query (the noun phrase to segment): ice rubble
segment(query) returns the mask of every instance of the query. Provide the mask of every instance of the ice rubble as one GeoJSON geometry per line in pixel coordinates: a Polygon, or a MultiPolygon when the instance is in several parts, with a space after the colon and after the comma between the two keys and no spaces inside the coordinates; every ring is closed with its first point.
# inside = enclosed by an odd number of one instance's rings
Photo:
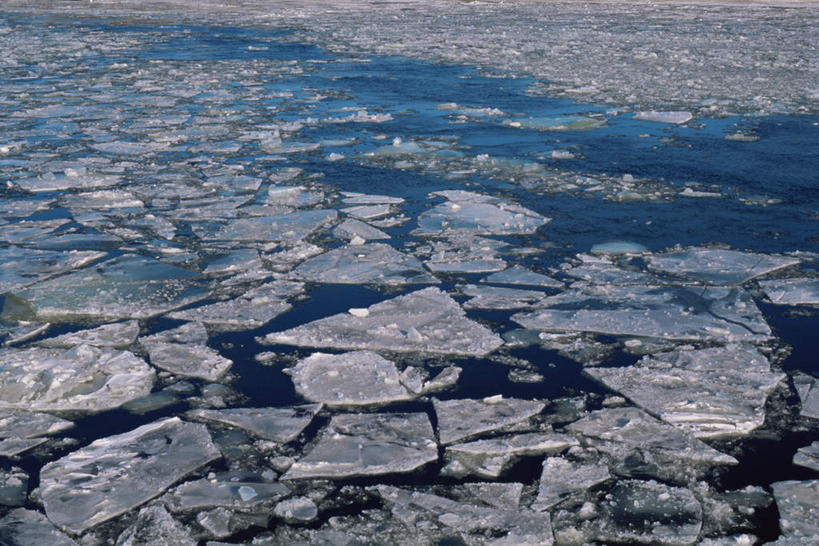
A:
{"type": "Polygon", "coordinates": [[[540,413],[545,407],[544,402],[492,396],[481,400],[464,399],[444,400],[433,399],[433,405],[438,423],[439,441],[444,445],[453,444],[460,441],[471,439],[485,432],[501,429],[510,426],[525,426],[527,419],[540,413]]]}
{"type": "Polygon", "coordinates": [[[114,320],[126,318],[143,319],[166,312],[202,299],[207,295],[196,279],[198,274],[182,268],[132,254],[126,254],[91,267],[38,283],[13,294],[30,305],[37,317],[53,321],[67,321],[86,318],[97,320],[114,320]]]}
{"type": "Polygon", "coordinates": [[[546,224],[550,219],[514,203],[490,196],[461,190],[436,191],[430,195],[447,199],[447,201],[421,214],[418,218],[418,228],[413,232],[418,235],[436,235],[440,236],[465,233],[475,235],[501,235],[534,233],[539,227],[546,224]]]}
{"type": "Polygon", "coordinates": [[[87,345],[80,345],[68,350],[39,348],[21,349],[5,349],[0,352],[0,358],[5,363],[0,370],[0,408],[40,411],[68,411],[97,412],[115,408],[131,400],[147,395],[152,389],[155,379],[154,371],[141,359],[129,352],[98,348],[87,345]]]}
{"type": "Polygon", "coordinates": [[[699,281],[722,285],[742,284],[752,279],[783,268],[800,263],[799,259],[790,257],[708,248],[692,248],[685,251],[651,255],[648,259],[648,266],[654,270],[679,275],[699,281]]]}
{"type": "Polygon", "coordinates": [[[204,425],[186,423],[175,417],[154,422],[125,433],[97,440],[87,446],[43,467],[40,474],[41,494],[47,517],[59,527],[71,533],[78,534],[141,505],[162,493],[175,482],[203,466],[221,457],[204,425]]]}
{"type": "Polygon", "coordinates": [[[292,480],[308,478],[347,478],[412,472],[427,464],[438,460],[438,453],[431,425],[426,413],[388,413],[384,414],[346,414],[334,416],[314,447],[303,457],[294,463],[281,479],[292,480]]]}
{"type": "Polygon", "coordinates": [[[276,332],[266,335],[261,341],[268,344],[286,344],[313,347],[329,347],[341,349],[358,349],[482,356],[502,345],[502,340],[486,328],[466,318],[464,312],[454,300],[439,289],[431,287],[375,304],[367,308],[366,316],[357,316],[350,314],[338,314],[281,332],[276,332]]]}
{"type": "Polygon", "coordinates": [[[293,274],[299,279],[310,282],[353,284],[375,283],[380,284],[426,284],[440,282],[425,270],[423,264],[415,258],[399,251],[386,244],[380,243],[371,243],[362,245],[346,245],[332,250],[303,262],[293,270],[293,274]]]}
{"type": "Polygon", "coordinates": [[[748,435],[765,422],[765,404],[769,395],[786,377],[785,373],[772,373],[767,358],[754,349],[736,346],[699,350],[683,350],[646,357],[635,366],[608,368],[587,368],[585,372],[604,383],[607,387],[624,395],[636,404],[669,423],[688,431],[698,438],[724,438],[748,435]]]}
{"type": "Polygon", "coordinates": [[[315,416],[322,408],[322,404],[309,404],[294,407],[276,408],[235,408],[214,410],[198,409],[189,411],[186,416],[193,420],[239,428],[253,435],[263,439],[279,443],[286,443],[296,439],[301,432],[310,424],[315,416]]]}
{"type": "Polygon", "coordinates": [[[819,279],[811,278],[796,278],[792,279],[761,281],[758,283],[772,303],[783,305],[819,305],[819,279]]]}
{"type": "Polygon", "coordinates": [[[526,328],[549,331],[578,331],[617,335],[625,335],[676,340],[710,340],[727,342],[748,341],[765,341],[771,334],[771,330],[748,293],[741,289],[724,287],[699,287],[672,286],[662,287],[641,285],[625,286],[576,286],[557,295],[547,297],[534,306],[534,310],[515,314],[511,319],[526,328]]]}

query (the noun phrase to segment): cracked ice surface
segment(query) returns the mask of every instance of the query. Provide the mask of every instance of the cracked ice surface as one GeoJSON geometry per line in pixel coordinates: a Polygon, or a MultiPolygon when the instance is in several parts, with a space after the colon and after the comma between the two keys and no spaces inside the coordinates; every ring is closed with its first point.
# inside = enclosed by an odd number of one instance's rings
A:
{"type": "Polygon", "coordinates": [[[81,345],[68,350],[39,348],[23,349],[6,349],[0,352],[3,365],[0,369],[0,408],[42,411],[72,411],[97,412],[112,409],[150,393],[155,380],[155,373],[144,361],[129,352],[98,348],[86,345],[81,345]]]}
{"type": "Polygon", "coordinates": [[[41,474],[41,493],[47,517],[59,527],[72,533],[79,533],[126,512],[161,494],[176,481],[221,456],[204,425],[186,423],[177,418],[170,418],[145,425],[126,433],[97,440],[87,446],[43,467],[41,474]]]}
{"type": "Polygon", "coordinates": [[[688,431],[698,438],[722,438],[748,435],[766,421],[764,407],[769,395],[787,376],[783,373],[772,373],[766,358],[755,350],[733,346],[721,348],[674,352],[643,359],[636,366],[586,369],[586,373],[598,379],[608,387],[626,396],[639,406],[658,416],[665,421],[688,431]]]}
{"type": "Polygon", "coordinates": [[[438,460],[437,447],[429,420],[425,413],[389,413],[385,414],[348,414],[335,416],[314,447],[288,470],[282,479],[327,478],[346,478],[412,472],[427,464],[438,460]]]}
{"type": "Polygon", "coordinates": [[[427,288],[372,305],[362,317],[349,314],[338,314],[281,332],[269,333],[262,341],[268,344],[286,344],[311,347],[325,347],[343,349],[361,349],[482,356],[503,345],[502,339],[488,329],[466,318],[464,312],[452,298],[437,288],[427,288]]]}

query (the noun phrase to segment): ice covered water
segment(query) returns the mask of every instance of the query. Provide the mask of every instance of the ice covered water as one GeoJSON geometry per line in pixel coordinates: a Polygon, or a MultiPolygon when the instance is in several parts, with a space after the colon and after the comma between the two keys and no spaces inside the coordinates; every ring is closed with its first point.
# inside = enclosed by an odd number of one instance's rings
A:
{"type": "Polygon", "coordinates": [[[280,2],[274,11],[258,2],[90,3],[9,0],[0,12],[0,329],[0,542],[15,544],[285,543],[532,544],[632,543],[695,544],[805,543],[813,539],[817,427],[816,348],[816,68],[804,55],[816,49],[817,10],[813,4],[720,6],[616,3],[589,7],[574,3],[280,2]]]}

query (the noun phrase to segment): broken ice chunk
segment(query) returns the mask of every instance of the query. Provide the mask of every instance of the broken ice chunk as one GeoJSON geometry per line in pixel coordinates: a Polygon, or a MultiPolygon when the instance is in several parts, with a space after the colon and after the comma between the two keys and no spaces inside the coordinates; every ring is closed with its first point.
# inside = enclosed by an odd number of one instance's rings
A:
{"type": "Polygon", "coordinates": [[[449,235],[459,233],[478,235],[528,234],[533,232],[551,220],[517,204],[489,196],[463,191],[458,192],[436,192],[431,195],[446,197],[448,201],[438,205],[432,209],[421,214],[418,218],[419,227],[412,233],[419,235],[449,235]]]}
{"type": "Polygon", "coordinates": [[[609,263],[603,262],[587,262],[568,268],[563,271],[566,275],[594,284],[605,285],[648,285],[661,284],[662,280],[651,274],[641,271],[630,269],[609,263]]]}
{"type": "Polygon", "coordinates": [[[110,187],[120,184],[120,177],[115,175],[54,176],[50,172],[51,176],[45,175],[41,177],[15,180],[15,184],[24,190],[33,193],[97,188],[110,187]]]}
{"type": "Polygon", "coordinates": [[[63,252],[39,250],[18,247],[0,248],[0,293],[16,291],[26,286],[85,266],[105,256],[104,252],[86,251],[67,251],[63,252]]]}
{"type": "Polygon", "coordinates": [[[162,505],[156,504],[141,509],[134,523],[122,532],[116,542],[116,546],[138,546],[146,544],[172,544],[176,546],[196,546],[197,541],[192,538],[181,523],[175,520],[162,505]]]}
{"type": "Polygon", "coordinates": [[[131,346],[136,340],[139,333],[139,325],[137,321],[126,321],[101,326],[97,328],[79,331],[37,341],[33,344],[40,347],[57,348],[70,348],[81,344],[85,344],[98,347],[108,347],[121,349],[131,346]]]}
{"type": "Polygon", "coordinates": [[[497,255],[502,252],[509,250],[510,246],[504,242],[470,235],[456,235],[443,240],[430,241],[430,248],[420,248],[421,252],[430,256],[425,260],[425,264],[432,272],[451,273],[477,273],[501,271],[506,268],[506,262],[497,255]]]}
{"type": "Polygon", "coordinates": [[[567,426],[567,430],[581,435],[581,444],[595,449],[606,455],[610,469],[615,473],[627,476],[651,477],[671,481],[687,483],[692,479],[700,479],[713,466],[738,464],[736,459],[714,449],[687,433],[654,418],[640,409],[627,407],[599,410],[567,426]]]}
{"type": "Polygon", "coordinates": [[[148,351],[151,364],[159,368],[180,376],[200,378],[209,381],[218,381],[228,370],[233,365],[232,361],[222,356],[215,350],[203,345],[192,345],[172,343],[155,342],[148,345],[148,351]]]}
{"type": "Polygon", "coordinates": [[[388,413],[384,414],[347,414],[334,416],[318,442],[309,453],[293,464],[282,479],[324,478],[347,478],[412,472],[427,464],[438,460],[437,447],[429,420],[425,413],[388,413]]]}
{"type": "Polygon", "coordinates": [[[349,284],[376,283],[380,284],[433,283],[439,282],[425,270],[423,264],[414,257],[404,254],[384,243],[372,243],[363,245],[345,245],[305,261],[294,269],[294,274],[303,280],[314,282],[349,284]]]}
{"type": "Polygon", "coordinates": [[[433,403],[437,418],[440,442],[445,445],[472,438],[488,431],[498,430],[511,425],[521,424],[544,409],[545,404],[537,401],[508,398],[497,396],[481,400],[463,399],[442,401],[434,398],[433,403]]]}
{"type": "Polygon", "coordinates": [[[764,406],[769,395],[786,378],[785,374],[768,372],[767,359],[755,350],[731,346],[712,349],[682,351],[659,355],[654,359],[644,359],[634,366],[625,367],[585,369],[586,373],[599,380],[608,387],[631,399],[634,403],[669,423],[688,431],[698,438],[727,438],[747,435],[764,424],[765,416],[764,406]]]}
{"type": "Polygon", "coordinates": [[[358,237],[366,241],[377,240],[384,240],[392,238],[388,234],[366,223],[356,219],[348,218],[333,230],[333,235],[339,238],[351,240],[358,237]]]}
{"type": "Polygon", "coordinates": [[[492,274],[481,280],[481,282],[503,284],[537,286],[553,288],[563,288],[563,283],[550,277],[532,271],[520,266],[516,265],[505,270],[492,274]]]}
{"type": "Polygon", "coordinates": [[[247,481],[238,476],[230,478],[222,476],[218,476],[212,479],[203,479],[186,482],[170,490],[162,499],[172,512],[193,512],[218,507],[245,509],[270,504],[290,494],[291,490],[286,485],[276,482],[271,483],[247,481]]]}
{"type": "Polygon", "coordinates": [[[819,441],[814,441],[812,444],[798,449],[793,459],[793,464],[799,466],[810,469],[819,473],[819,441]]]}
{"type": "Polygon", "coordinates": [[[201,238],[205,240],[234,241],[289,242],[300,241],[323,226],[337,219],[337,214],[335,210],[314,209],[252,218],[239,218],[231,220],[213,233],[204,226],[193,226],[194,232],[201,238]]]}
{"type": "Polygon", "coordinates": [[[794,385],[799,395],[801,402],[801,409],[800,416],[811,419],[819,419],[819,387],[815,378],[802,374],[798,374],[793,377],[794,385]]]}
{"type": "Polygon", "coordinates": [[[115,320],[125,318],[143,319],[166,312],[204,298],[207,294],[196,279],[197,275],[191,271],[132,254],[127,254],[90,267],[54,279],[41,282],[17,293],[18,297],[27,302],[38,316],[53,322],[81,318],[90,318],[96,320],[115,320]]]}
{"type": "Polygon", "coordinates": [[[41,513],[23,508],[18,508],[10,512],[0,519],[0,544],[7,546],[27,546],[38,545],[61,546],[77,546],[76,542],[59,530],[41,513]]]}
{"type": "Polygon", "coordinates": [[[164,492],[172,484],[201,467],[221,457],[204,425],[187,423],[175,418],[168,418],[139,427],[129,432],[97,440],[87,446],[43,467],[40,474],[41,493],[48,518],[62,529],[78,534],[141,505],[164,492]]]}
{"type": "Polygon", "coordinates": [[[672,124],[683,124],[693,119],[693,115],[689,112],[685,111],[642,111],[634,114],[633,119],[641,121],[647,121],[672,124]]]}
{"type": "Polygon", "coordinates": [[[720,249],[700,248],[692,248],[685,251],[651,255],[648,259],[648,265],[652,269],[714,284],[729,285],[742,284],[756,277],[800,263],[799,259],[789,257],[720,249]]]}
{"type": "Polygon", "coordinates": [[[802,544],[819,543],[819,507],[816,502],[819,497],[819,480],[811,480],[807,481],[788,481],[776,482],[771,484],[776,501],[780,516],[779,524],[782,532],[782,538],[795,539],[802,544]]]}
{"type": "Polygon", "coordinates": [[[322,404],[311,404],[285,408],[238,408],[215,410],[198,409],[189,411],[186,416],[194,420],[231,426],[239,428],[263,439],[279,443],[286,443],[296,439],[301,432],[310,424],[315,416],[322,408],[322,404]]]}
{"type": "Polygon", "coordinates": [[[497,479],[522,457],[540,455],[551,453],[558,453],[569,447],[578,445],[578,441],[573,437],[565,434],[535,432],[475,441],[450,446],[445,449],[445,464],[441,472],[443,476],[459,478],[471,475],[487,479],[497,479]]]}
{"type": "Polygon", "coordinates": [[[72,422],[47,413],[40,413],[29,411],[31,407],[24,410],[0,410],[0,438],[33,438],[53,435],[73,427],[72,422]]]}
{"type": "Polygon", "coordinates": [[[357,351],[338,355],[322,353],[315,353],[299,362],[295,366],[284,371],[291,376],[297,392],[309,400],[325,403],[329,406],[358,406],[380,404],[412,399],[414,396],[401,383],[399,374],[394,363],[370,351],[357,351]]]}
{"type": "Polygon", "coordinates": [[[269,334],[260,341],[269,344],[287,344],[312,347],[329,347],[341,349],[359,349],[483,356],[502,345],[502,340],[488,329],[466,318],[463,310],[453,299],[439,289],[431,287],[372,305],[368,309],[367,316],[355,316],[345,312],[284,331],[269,334]]]}
{"type": "Polygon", "coordinates": [[[208,334],[206,329],[201,322],[189,322],[178,327],[166,330],[147,336],[139,338],[140,343],[147,348],[156,343],[168,343],[191,344],[203,345],[207,343],[208,338],[208,334]]]}
{"type": "Polygon", "coordinates": [[[285,186],[273,185],[268,190],[267,199],[269,204],[274,205],[282,205],[297,208],[308,207],[320,203],[324,197],[323,193],[319,192],[312,192],[302,186],[285,186]]]}
{"type": "Polygon", "coordinates": [[[341,212],[358,219],[366,221],[384,217],[392,214],[395,212],[392,206],[388,204],[374,204],[372,205],[358,205],[341,209],[341,212]]]}
{"type": "Polygon", "coordinates": [[[544,117],[520,118],[505,121],[504,125],[515,128],[532,129],[542,131],[583,131],[596,129],[605,125],[607,120],[600,118],[594,118],[583,116],[559,116],[557,117],[544,117]]]}
{"type": "Polygon", "coordinates": [[[151,391],[155,378],[154,373],[144,361],[131,353],[80,345],[67,351],[43,348],[17,349],[6,349],[0,352],[0,361],[4,362],[0,370],[0,408],[42,411],[73,411],[98,412],[116,408],[129,401],[146,395],[151,391]]]}
{"type": "Polygon", "coordinates": [[[767,339],[771,334],[770,328],[748,293],[741,289],[717,287],[693,288],[678,286],[663,287],[636,285],[632,286],[592,286],[576,287],[557,295],[545,298],[534,311],[515,314],[511,319],[529,329],[552,331],[578,331],[678,340],[753,341],[767,339]]]}
{"type": "Polygon", "coordinates": [[[598,523],[597,538],[606,543],[653,544],[668,545],[692,545],[697,542],[703,522],[703,508],[690,490],[680,487],[673,487],[654,481],[625,480],[617,483],[601,505],[602,518],[598,523]]]}
{"type": "Polygon", "coordinates": [[[318,515],[318,508],[312,500],[306,497],[298,497],[287,499],[280,502],[274,507],[274,515],[288,523],[307,523],[316,519],[318,515]]]}
{"type": "Polygon", "coordinates": [[[581,463],[558,457],[547,457],[544,461],[539,486],[537,499],[531,506],[533,510],[548,510],[568,497],[585,491],[611,478],[608,468],[602,464],[581,463]]]}
{"type": "Polygon", "coordinates": [[[0,469],[0,506],[6,506],[15,507],[24,505],[28,494],[28,488],[29,478],[27,473],[21,469],[16,467],[12,467],[8,471],[0,469]]]}
{"type": "Polygon", "coordinates": [[[787,279],[764,281],[758,283],[772,303],[783,305],[819,305],[819,279],[813,278],[796,278],[792,279],[787,279]]]}
{"type": "Polygon", "coordinates": [[[464,304],[464,309],[514,309],[526,307],[539,300],[544,296],[543,292],[502,287],[467,285],[460,290],[464,295],[472,298],[464,304]]]}
{"type": "Polygon", "coordinates": [[[383,204],[393,204],[397,205],[405,202],[403,198],[381,195],[373,195],[354,192],[341,192],[343,197],[342,201],[348,205],[360,205],[383,204]]]}

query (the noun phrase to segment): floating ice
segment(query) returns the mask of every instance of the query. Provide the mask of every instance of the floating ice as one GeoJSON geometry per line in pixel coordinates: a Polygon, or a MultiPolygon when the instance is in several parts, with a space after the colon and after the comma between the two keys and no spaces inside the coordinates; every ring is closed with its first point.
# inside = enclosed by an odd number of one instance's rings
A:
{"type": "Polygon", "coordinates": [[[318,515],[318,509],[314,502],[306,497],[297,497],[284,500],[277,504],[273,511],[275,516],[289,523],[307,523],[316,519],[318,515]]]}
{"type": "Polygon", "coordinates": [[[771,484],[780,516],[779,524],[782,532],[782,539],[795,539],[796,543],[806,544],[819,542],[819,508],[816,501],[819,496],[819,480],[810,480],[808,481],[786,481],[776,482],[771,484]]]}
{"type": "Polygon", "coordinates": [[[269,188],[267,194],[268,203],[272,205],[281,205],[289,207],[299,208],[306,207],[320,203],[324,197],[323,193],[317,192],[313,192],[302,186],[280,186],[276,185],[269,188]]]}
{"type": "Polygon", "coordinates": [[[490,275],[485,278],[481,282],[518,285],[537,286],[553,288],[563,288],[563,283],[550,277],[532,271],[520,266],[516,265],[507,269],[490,275]]]}
{"type": "Polygon", "coordinates": [[[769,327],[748,293],[741,289],[716,287],[692,288],[679,286],[665,287],[635,285],[631,286],[591,286],[574,288],[557,295],[544,298],[534,311],[515,314],[512,319],[526,328],[550,331],[581,331],[607,334],[682,340],[752,341],[767,339],[772,333],[769,327]]]}
{"type": "Polygon", "coordinates": [[[464,312],[454,300],[439,289],[431,287],[369,306],[367,316],[356,316],[346,313],[335,315],[284,331],[269,334],[260,341],[269,344],[286,344],[313,347],[329,347],[341,349],[360,349],[483,356],[502,345],[502,340],[486,328],[466,318],[464,312]]]}
{"type": "Polygon", "coordinates": [[[50,176],[46,175],[37,178],[19,179],[14,182],[24,190],[34,193],[71,190],[80,189],[88,189],[108,187],[114,186],[120,184],[120,177],[115,175],[100,175],[68,176],[58,177],[53,175],[50,176]]]}
{"type": "Polygon", "coordinates": [[[196,345],[156,342],[146,345],[152,365],[177,375],[185,377],[194,377],[210,381],[218,381],[228,370],[234,362],[222,356],[215,350],[203,345],[196,345]]]}
{"type": "Polygon", "coordinates": [[[97,347],[107,347],[123,349],[135,344],[139,331],[139,325],[137,321],[126,321],[117,323],[107,324],[93,329],[83,330],[37,341],[33,344],[40,347],[55,348],[70,348],[78,345],[85,344],[97,347]]]}
{"type": "Polygon", "coordinates": [[[447,198],[447,202],[438,205],[432,209],[421,214],[418,218],[418,227],[413,233],[420,235],[440,235],[463,234],[488,235],[521,234],[533,233],[540,227],[548,223],[550,219],[514,203],[490,196],[464,191],[439,191],[430,195],[447,198]]]}
{"type": "Polygon", "coordinates": [[[543,131],[583,131],[596,129],[606,125],[606,120],[601,118],[594,118],[583,116],[560,116],[558,117],[521,118],[505,121],[504,125],[510,127],[543,131]]]}
{"type": "Polygon", "coordinates": [[[401,378],[394,363],[370,351],[359,351],[337,355],[316,352],[285,372],[291,376],[297,392],[309,400],[325,403],[330,406],[357,406],[381,404],[411,399],[414,395],[401,384],[401,378]]]}
{"type": "Polygon", "coordinates": [[[202,479],[186,482],[170,490],[162,499],[172,512],[195,512],[216,507],[222,507],[238,509],[256,508],[260,506],[270,509],[270,504],[290,494],[291,490],[286,485],[276,482],[270,483],[245,481],[239,475],[232,478],[224,477],[216,477],[212,479],[202,479]]]}
{"type": "Polygon", "coordinates": [[[141,505],[164,492],[172,484],[201,467],[221,457],[204,425],[186,423],[176,418],[169,418],[139,427],[129,432],[97,440],[87,446],[43,467],[40,474],[41,494],[48,518],[59,527],[69,532],[78,534],[141,505]]]}
{"type": "Polygon", "coordinates": [[[261,217],[233,219],[213,233],[201,226],[194,226],[194,230],[199,237],[208,240],[258,242],[293,242],[301,240],[320,228],[336,219],[338,213],[334,210],[316,209],[314,210],[298,211],[261,217]]]}
{"type": "Polygon", "coordinates": [[[436,279],[425,270],[423,264],[414,257],[404,254],[384,243],[372,243],[363,245],[347,245],[334,249],[304,262],[295,268],[293,272],[300,279],[312,282],[351,284],[375,283],[380,284],[415,284],[438,283],[436,279]]]}
{"type": "Polygon", "coordinates": [[[819,279],[811,278],[797,278],[793,279],[788,279],[764,281],[758,283],[772,303],[783,305],[819,305],[819,279]]]}
{"type": "Polygon", "coordinates": [[[464,305],[464,309],[511,309],[524,308],[539,300],[544,296],[543,292],[502,287],[497,287],[482,285],[466,285],[461,290],[462,294],[471,298],[464,305]]]}
{"type": "Polygon", "coordinates": [[[661,279],[649,273],[620,266],[604,261],[588,261],[578,265],[564,269],[562,273],[592,284],[607,285],[647,285],[662,284],[661,279]]]}
{"type": "Polygon", "coordinates": [[[816,379],[804,374],[798,374],[793,377],[793,382],[801,401],[801,416],[812,419],[819,419],[819,386],[816,379]]]}
{"type": "Polygon", "coordinates": [[[455,501],[441,496],[384,485],[379,485],[372,488],[391,508],[393,517],[398,519],[411,529],[422,529],[427,532],[442,527],[454,529],[469,543],[482,543],[488,533],[493,539],[490,544],[513,546],[550,546],[554,541],[549,515],[516,508],[506,510],[455,501]]]}
{"type": "Polygon", "coordinates": [[[240,428],[259,438],[279,443],[286,443],[296,439],[301,432],[310,424],[315,416],[322,408],[322,404],[310,404],[286,408],[238,408],[215,410],[198,409],[189,411],[186,416],[194,420],[240,428]]]}
{"type": "Polygon", "coordinates": [[[139,256],[127,254],[88,268],[39,283],[14,294],[30,304],[37,316],[52,321],[66,321],[83,318],[98,320],[115,320],[123,318],[143,319],[172,310],[204,298],[206,294],[195,279],[198,275],[188,270],[139,256]]]}
{"type": "Polygon", "coordinates": [[[0,438],[33,438],[53,435],[73,427],[73,422],[45,413],[30,412],[30,408],[18,410],[0,410],[0,438]]]}
{"type": "Polygon", "coordinates": [[[625,367],[585,369],[585,372],[599,380],[609,388],[626,396],[636,404],[669,423],[686,430],[698,438],[724,438],[748,435],[765,422],[764,406],[769,395],[786,377],[785,373],[770,373],[767,359],[756,351],[735,346],[720,348],[675,352],[644,359],[634,366],[625,367]]]}
{"type": "Polygon", "coordinates": [[[23,508],[18,508],[10,512],[0,519],[0,542],[5,546],[27,546],[38,545],[61,546],[77,546],[77,543],[59,530],[41,513],[23,508]]]}
{"type": "Polygon", "coordinates": [[[172,544],[176,546],[197,546],[197,541],[193,539],[185,529],[182,524],[176,521],[172,517],[162,505],[151,505],[140,510],[135,522],[124,531],[117,540],[116,546],[138,546],[146,544],[172,544]]]}
{"type": "Polygon", "coordinates": [[[647,121],[672,124],[683,124],[693,119],[693,115],[689,112],[685,111],[642,111],[634,114],[634,119],[640,121],[647,121]]]}
{"type": "Polygon", "coordinates": [[[282,479],[324,478],[347,478],[411,472],[439,459],[433,432],[427,415],[423,413],[388,413],[384,414],[347,414],[334,416],[318,442],[309,453],[293,464],[282,479]]]}
{"type": "Polygon", "coordinates": [[[807,468],[817,472],[819,472],[819,441],[815,441],[811,444],[798,449],[793,459],[793,464],[799,466],[807,468]]]}
{"type": "Polygon", "coordinates": [[[442,401],[434,398],[433,403],[438,423],[438,429],[440,442],[445,445],[453,444],[462,440],[474,438],[485,432],[497,430],[516,425],[525,425],[529,418],[541,412],[545,406],[543,402],[495,396],[481,400],[463,399],[442,401]]]}
{"type": "Polygon", "coordinates": [[[0,248],[0,293],[13,292],[33,283],[47,279],[85,266],[105,256],[105,253],[92,251],[81,251],[59,252],[16,247],[0,248]]]}
{"type": "Polygon", "coordinates": [[[522,457],[558,453],[572,446],[578,445],[578,441],[573,437],[565,434],[535,432],[475,441],[448,446],[444,455],[445,465],[441,472],[443,476],[461,478],[468,476],[475,476],[486,479],[497,479],[522,457]]]}
{"type": "Polygon", "coordinates": [[[590,250],[591,253],[608,254],[639,254],[647,251],[647,248],[641,244],[629,241],[607,241],[609,242],[600,243],[593,245],[590,250]]]}
{"type": "Polygon", "coordinates": [[[28,494],[28,488],[29,478],[25,471],[16,467],[11,467],[8,471],[0,469],[0,506],[8,506],[15,507],[24,505],[28,494]]]}
{"type": "Polygon", "coordinates": [[[692,248],[685,251],[651,255],[648,259],[648,264],[651,269],[710,283],[725,285],[742,284],[756,277],[799,263],[797,258],[719,249],[699,248],[692,248]]]}
{"type": "Polygon", "coordinates": [[[144,361],[130,352],[96,348],[86,345],[80,345],[67,351],[42,348],[20,349],[7,349],[0,351],[0,361],[4,362],[0,370],[0,408],[40,411],[72,411],[97,412],[116,408],[129,401],[146,395],[151,391],[155,378],[154,373],[144,361]]]}
{"type": "Polygon", "coordinates": [[[341,209],[341,212],[358,219],[366,221],[373,220],[391,215],[395,212],[394,208],[389,204],[370,204],[368,205],[358,205],[341,209]]]}
{"type": "Polygon", "coordinates": [[[340,238],[349,240],[358,237],[366,241],[375,240],[384,240],[392,238],[388,234],[366,223],[359,220],[348,218],[333,230],[333,235],[340,238]]]}
{"type": "Polygon", "coordinates": [[[446,239],[431,241],[429,247],[419,249],[419,253],[428,256],[424,261],[426,266],[433,272],[448,273],[479,273],[500,271],[506,269],[506,262],[498,256],[499,253],[511,249],[505,242],[469,235],[456,235],[446,239]]]}
{"type": "Polygon", "coordinates": [[[596,411],[581,420],[568,425],[567,430],[581,435],[581,444],[595,449],[604,454],[613,473],[626,476],[648,477],[685,483],[702,476],[714,465],[737,465],[737,460],[712,448],[685,432],[652,417],[638,408],[612,408],[596,411]]]}
{"type": "Polygon", "coordinates": [[[537,499],[532,505],[533,510],[548,510],[565,499],[576,494],[581,494],[590,488],[609,480],[611,476],[606,465],[577,462],[559,457],[547,457],[544,461],[539,486],[537,499]]]}
{"type": "Polygon", "coordinates": [[[343,197],[342,200],[346,205],[361,205],[384,204],[392,204],[396,205],[404,203],[405,199],[397,197],[381,195],[375,195],[352,192],[341,192],[343,197]]]}

